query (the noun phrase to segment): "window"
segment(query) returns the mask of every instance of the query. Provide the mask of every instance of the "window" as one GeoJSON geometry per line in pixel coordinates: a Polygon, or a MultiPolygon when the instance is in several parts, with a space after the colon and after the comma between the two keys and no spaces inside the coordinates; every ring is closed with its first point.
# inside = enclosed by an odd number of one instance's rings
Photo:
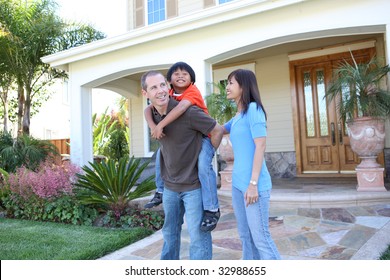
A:
{"type": "Polygon", "coordinates": [[[234,0],[219,0],[219,4],[222,4],[233,1],[234,0]]]}
{"type": "Polygon", "coordinates": [[[155,23],[162,21],[166,19],[166,13],[165,0],[147,0],[147,13],[148,23],[149,25],[155,23]]]}

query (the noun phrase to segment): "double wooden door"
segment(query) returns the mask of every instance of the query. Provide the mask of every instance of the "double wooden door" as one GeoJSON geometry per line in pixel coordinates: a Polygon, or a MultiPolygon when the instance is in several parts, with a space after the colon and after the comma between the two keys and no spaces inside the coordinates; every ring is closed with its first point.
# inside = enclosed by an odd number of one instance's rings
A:
{"type": "MultiPolygon", "coordinates": [[[[328,102],[325,98],[326,90],[335,69],[340,62],[345,61],[352,63],[351,58],[351,53],[347,52],[309,59],[291,62],[290,67],[292,75],[292,83],[294,88],[295,120],[295,128],[297,159],[297,174],[349,174],[354,173],[357,165],[360,161],[357,155],[353,152],[351,148],[346,125],[340,117],[338,110],[338,104],[339,100],[328,102]]],[[[352,52],[357,62],[369,60],[375,54],[375,48],[370,48],[352,52]]],[[[378,158],[379,163],[384,164],[383,152],[378,158]]]]}

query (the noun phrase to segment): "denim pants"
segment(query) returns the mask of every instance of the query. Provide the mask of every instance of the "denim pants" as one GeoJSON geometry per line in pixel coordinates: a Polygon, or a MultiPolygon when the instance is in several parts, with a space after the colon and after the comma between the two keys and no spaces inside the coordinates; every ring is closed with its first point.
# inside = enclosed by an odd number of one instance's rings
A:
{"type": "Polygon", "coordinates": [[[192,260],[208,260],[212,258],[212,241],[210,232],[202,232],[200,229],[200,225],[203,217],[202,198],[201,190],[198,189],[186,192],[174,192],[165,188],[163,198],[163,207],[165,214],[165,218],[162,231],[164,240],[161,256],[162,260],[180,260],[180,254],[181,234],[184,214],[186,218],[187,227],[190,239],[189,254],[189,258],[192,260]]]}
{"type": "MultiPolygon", "coordinates": [[[[213,168],[212,162],[215,152],[215,150],[211,143],[210,137],[203,137],[202,144],[202,148],[198,157],[198,176],[201,184],[203,204],[203,210],[215,210],[219,208],[217,193],[217,183],[216,174],[213,168]]],[[[164,183],[161,177],[160,162],[160,150],[158,150],[156,156],[156,161],[155,165],[156,173],[155,175],[156,179],[156,184],[157,192],[163,192],[164,188],[164,183]]]]}
{"type": "Polygon", "coordinates": [[[246,206],[243,192],[233,186],[232,191],[232,200],[235,216],[237,221],[238,231],[242,244],[243,256],[241,257],[245,260],[271,260],[280,259],[279,253],[269,231],[269,209],[270,191],[263,191],[259,192],[259,199],[256,203],[246,206]]]}

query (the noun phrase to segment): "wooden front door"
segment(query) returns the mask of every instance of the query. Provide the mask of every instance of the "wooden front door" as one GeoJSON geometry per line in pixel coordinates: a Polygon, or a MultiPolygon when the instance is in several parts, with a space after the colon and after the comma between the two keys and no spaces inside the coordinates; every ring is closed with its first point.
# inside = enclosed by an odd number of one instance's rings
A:
{"type": "MultiPolygon", "coordinates": [[[[352,151],[347,133],[346,125],[341,119],[337,109],[338,107],[335,101],[328,103],[324,98],[327,86],[331,79],[333,70],[342,60],[351,61],[351,56],[349,52],[347,53],[341,53],[308,59],[290,62],[290,67],[293,91],[294,131],[296,139],[297,175],[306,174],[348,174],[355,173],[355,168],[360,161],[357,155],[352,151]]],[[[370,48],[352,52],[357,62],[370,59],[375,54],[375,48],[370,48]]],[[[378,158],[378,163],[383,164],[384,159],[383,152],[378,158]]]]}
{"type": "Polygon", "coordinates": [[[301,150],[302,173],[351,173],[355,168],[359,158],[352,151],[349,144],[349,139],[346,132],[344,123],[340,119],[337,110],[336,102],[327,103],[325,97],[326,86],[331,79],[332,71],[332,61],[297,66],[295,70],[299,109],[298,113],[299,125],[300,129],[299,134],[302,149],[301,150]]]}

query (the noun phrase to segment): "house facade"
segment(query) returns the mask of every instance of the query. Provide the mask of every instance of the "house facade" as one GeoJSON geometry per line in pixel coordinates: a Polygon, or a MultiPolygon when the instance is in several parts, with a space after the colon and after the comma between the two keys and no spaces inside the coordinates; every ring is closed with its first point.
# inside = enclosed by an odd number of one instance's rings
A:
{"type": "MultiPolygon", "coordinates": [[[[335,104],[328,104],[324,101],[323,96],[333,68],[341,61],[349,58],[351,52],[356,56],[363,59],[376,55],[385,59],[385,63],[389,63],[390,43],[390,2],[385,0],[356,0],[352,1],[322,0],[236,0],[230,1],[208,0],[127,0],[128,32],[122,35],[105,39],[42,58],[44,62],[68,71],[71,114],[71,161],[82,166],[92,160],[92,128],[91,111],[92,89],[99,88],[112,90],[128,98],[129,102],[131,155],[138,157],[150,157],[153,153],[150,142],[148,129],[142,113],[148,103],[141,93],[140,78],[143,73],[152,69],[164,72],[176,61],[185,61],[193,67],[196,73],[196,84],[204,95],[211,94],[210,83],[225,80],[230,71],[237,68],[247,68],[254,71],[258,79],[261,96],[268,116],[267,163],[272,174],[277,177],[314,176],[351,176],[358,161],[357,157],[351,150],[344,124],[340,121],[335,104]]],[[[390,175],[390,139],[389,122],[386,123],[387,133],[384,153],[380,159],[390,175]]]]}

